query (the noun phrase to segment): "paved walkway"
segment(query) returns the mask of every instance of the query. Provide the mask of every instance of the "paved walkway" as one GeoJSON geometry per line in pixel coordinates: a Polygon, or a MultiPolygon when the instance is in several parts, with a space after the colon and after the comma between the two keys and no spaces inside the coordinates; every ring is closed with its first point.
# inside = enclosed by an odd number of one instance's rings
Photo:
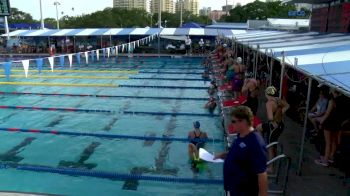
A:
{"type": "MultiPolygon", "coordinates": [[[[284,153],[292,158],[292,162],[287,189],[287,195],[296,196],[308,196],[312,195],[323,196],[328,196],[332,195],[341,196],[350,196],[350,189],[343,186],[343,174],[336,169],[331,167],[327,168],[314,164],[314,159],[319,156],[313,144],[306,140],[304,151],[305,152],[304,161],[302,169],[302,176],[296,175],[298,167],[301,137],[303,128],[299,125],[287,117],[285,118],[285,130],[281,136],[279,142],[283,145],[284,153]]],[[[260,100],[260,108],[258,115],[262,120],[266,120],[265,109],[265,100],[260,100]]]]}

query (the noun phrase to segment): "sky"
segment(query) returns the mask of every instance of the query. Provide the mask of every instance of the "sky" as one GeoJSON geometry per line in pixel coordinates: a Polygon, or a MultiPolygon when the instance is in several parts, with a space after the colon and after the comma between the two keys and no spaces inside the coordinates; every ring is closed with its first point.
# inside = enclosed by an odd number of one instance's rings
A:
{"type": "MultiPolygon", "coordinates": [[[[102,10],[107,7],[112,7],[113,3],[113,0],[58,0],[60,3],[59,9],[59,13],[64,12],[64,15],[74,16],[84,14],[82,13],[88,14],[98,10],[102,10]],[[71,9],[74,8],[74,11],[71,9]]],[[[36,19],[40,19],[40,7],[39,0],[10,0],[11,7],[15,7],[21,10],[29,13],[36,19]]],[[[42,0],[43,4],[43,14],[44,18],[49,18],[47,17],[56,18],[56,13],[55,6],[53,5],[56,0],[42,0]]],[[[221,9],[221,6],[226,4],[226,0],[199,0],[200,8],[205,7],[212,7],[212,10],[217,9],[221,9]]],[[[243,5],[247,3],[254,1],[252,0],[228,0],[228,4],[233,4],[240,3],[243,5]]]]}

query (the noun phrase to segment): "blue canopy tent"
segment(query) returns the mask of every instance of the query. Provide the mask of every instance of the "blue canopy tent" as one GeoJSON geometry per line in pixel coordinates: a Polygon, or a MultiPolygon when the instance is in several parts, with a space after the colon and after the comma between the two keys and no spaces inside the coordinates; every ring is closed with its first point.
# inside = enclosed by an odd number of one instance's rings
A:
{"type": "Polygon", "coordinates": [[[183,28],[203,28],[206,26],[203,24],[201,24],[193,22],[187,22],[189,23],[185,23],[180,27],[183,28]]]}
{"type": "MultiPolygon", "coordinates": [[[[349,97],[350,95],[350,35],[346,34],[321,34],[313,32],[305,33],[271,32],[258,32],[242,34],[234,37],[237,42],[256,50],[257,53],[264,53],[281,62],[281,86],[285,65],[293,68],[309,77],[306,113],[309,113],[312,80],[314,79],[324,84],[336,89],[349,97]]],[[[304,147],[307,119],[307,114],[304,120],[304,125],[303,134],[301,140],[301,150],[299,156],[298,172],[300,175],[304,154],[304,147]]]]}

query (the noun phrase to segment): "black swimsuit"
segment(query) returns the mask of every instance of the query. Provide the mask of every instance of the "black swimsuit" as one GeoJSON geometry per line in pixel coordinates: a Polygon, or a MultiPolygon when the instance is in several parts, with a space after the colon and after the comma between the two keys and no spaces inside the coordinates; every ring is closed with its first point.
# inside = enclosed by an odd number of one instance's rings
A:
{"type": "Polygon", "coordinates": [[[191,139],[191,143],[197,147],[198,149],[205,144],[204,143],[203,141],[200,141],[203,139],[199,137],[202,135],[202,132],[200,132],[199,136],[197,136],[195,131],[193,132],[195,137],[191,139]]]}

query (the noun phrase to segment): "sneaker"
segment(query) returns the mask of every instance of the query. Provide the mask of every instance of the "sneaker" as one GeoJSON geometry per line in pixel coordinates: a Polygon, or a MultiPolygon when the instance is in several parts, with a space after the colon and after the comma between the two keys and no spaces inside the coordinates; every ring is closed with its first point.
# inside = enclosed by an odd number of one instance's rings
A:
{"type": "Polygon", "coordinates": [[[329,160],[328,158],[328,162],[332,164],[334,163],[334,158],[330,158],[329,160]]]}
{"type": "Polygon", "coordinates": [[[328,167],[329,165],[328,161],[323,160],[325,159],[319,158],[321,159],[316,159],[315,162],[317,165],[322,165],[320,166],[328,167]]]}

